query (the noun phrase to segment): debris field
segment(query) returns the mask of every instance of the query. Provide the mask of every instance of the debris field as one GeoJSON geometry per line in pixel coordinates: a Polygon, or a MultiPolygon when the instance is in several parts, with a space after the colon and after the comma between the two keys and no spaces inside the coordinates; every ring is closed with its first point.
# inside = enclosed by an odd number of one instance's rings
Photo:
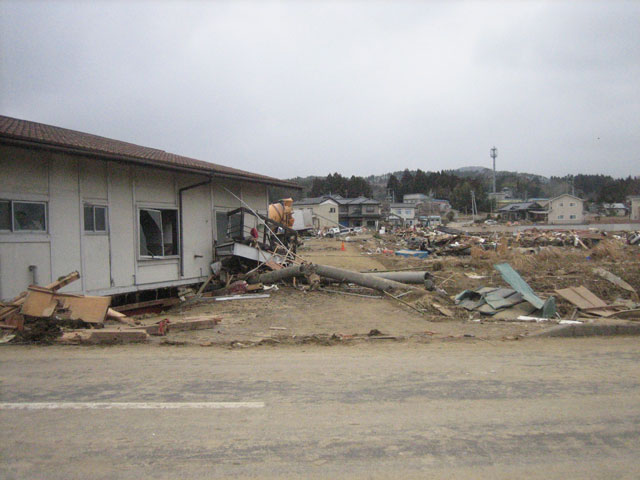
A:
{"type": "Polygon", "coordinates": [[[630,323],[640,321],[640,248],[639,235],[634,232],[613,235],[595,231],[535,230],[513,233],[486,232],[471,235],[444,227],[433,229],[408,229],[386,234],[349,232],[332,238],[306,237],[296,251],[287,251],[282,262],[225,262],[211,267],[213,272],[205,283],[181,290],[177,297],[111,307],[111,297],[93,297],[59,292],[80,277],[76,271],[47,286],[33,286],[13,300],[0,304],[1,343],[109,344],[147,342],[240,348],[259,345],[336,344],[388,341],[418,342],[472,340],[492,342],[525,338],[556,324],[630,323]]]}

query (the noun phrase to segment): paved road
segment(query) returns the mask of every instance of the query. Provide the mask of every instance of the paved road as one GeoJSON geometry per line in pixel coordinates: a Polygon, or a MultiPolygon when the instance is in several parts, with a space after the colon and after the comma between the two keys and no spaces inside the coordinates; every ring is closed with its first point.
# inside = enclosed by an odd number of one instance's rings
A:
{"type": "Polygon", "coordinates": [[[133,347],[103,348],[0,348],[0,478],[79,479],[106,478],[390,478],[640,478],[640,351],[637,338],[604,339],[555,339],[495,343],[443,343],[341,347],[273,348],[232,351],[209,348],[133,347]],[[115,409],[8,410],[10,404],[53,402],[59,408],[72,402],[153,404],[203,402],[261,402],[235,408],[140,409],[134,406],[115,409]]]}

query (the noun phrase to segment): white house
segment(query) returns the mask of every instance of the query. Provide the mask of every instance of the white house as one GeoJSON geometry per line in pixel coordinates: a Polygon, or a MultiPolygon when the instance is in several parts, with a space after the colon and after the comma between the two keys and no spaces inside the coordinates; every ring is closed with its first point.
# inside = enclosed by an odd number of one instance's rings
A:
{"type": "Polygon", "coordinates": [[[563,194],[549,200],[548,207],[548,224],[581,224],[585,222],[584,207],[584,202],[581,198],[568,194],[563,194]]]}
{"type": "Polygon", "coordinates": [[[402,221],[403,226],[413,226],[416,222],[416,218],[415,214],[417,205],[413,203],[391,203],[390,206],[390,214],[393,216],[399,217],[402,221]]]}
{"type": "Polygon", "coordinates": [[[74,270],[80,271],[81,280],[68,286],[65,291],[102,295],[111,295],[197,283],[207,278],[214,255],[214,243],[226,233],[226,212],[245,204],[265,214],[268,207],[267,186],[272,185],[300,188],[290,182],[185,157],[163,151],[71,130],[8,117],[0,115],[0,299],[11,299],[31,284],[46,284],[74,270]]]}
{"type": "Polygon", "coordinates": [[[412,194],[407,194],[403,195],[403,203],[419,204],[423,203],[429,199],[429,196],[419,193],[414,193],[412,194]]]}
{"type": "Polygon", "coordinates": [[[321,197],[305,198],[301,200],[294,202],[294,208],[299,209],[311,209],[314,228],[318,229],[331,228],[339,226],[339,207],[338,202],[329,196],[323,196],[321,197]]]}
{"type": "Polygon", "coordinates": [[[640,221],[640,196],[633,196],[629,198],[630,208],[630,220],[636,221],[640,221]]]}

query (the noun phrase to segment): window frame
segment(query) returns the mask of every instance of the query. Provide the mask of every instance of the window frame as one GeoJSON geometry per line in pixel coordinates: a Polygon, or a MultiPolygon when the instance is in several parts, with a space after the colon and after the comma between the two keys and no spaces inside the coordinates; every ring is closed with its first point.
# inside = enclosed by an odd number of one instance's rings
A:
{"type": "Polygon", "coordinates": [[[88,202],[83,202],[83,233],[90,235],[105,235],[109,233],[109,217],[108,206],[104,204],[96,204],[88,202]],[[105,213],[105,230],[96,230],[96,219],[95,212],[96,208],[100,208],[104,209],[105,213]],[[86,227],[85,220],[84,209],[88,207],[92,208],[93,224],[93,229],[88,231],[86,227]]]}
{"type": "Polygon", "coordinates": [[[7,233],[16,234],[48,234],[48,229],[49,225],[48,218],[48,202],[39,200],[14,200],[5,198],[1,198],[0,201],[9,203],[10,225],[10,229],[0,229],[0,233],[9,234],[7,233]],[[15,212],[14,203],[25,204],[32,204],[43,205],[44,209],[44,224],[43,229],[36,230],[16,229],[15,212]]]}
{"type": "MultiPolygon", "coordinates": [[[[137,242],[138,246],[137,251],[139,260],[155,260],[180,259],[180,217],[178,208],[172,207],[138,206],[137,209],[137,219],[138,237],[137,242]],[[168,255],[164,255],[165,246],[163,237],[162,246],[163,255],[150,255],[142,254],[141,247],[141,236],[143,232],[141,224],[141,211],[151,211],[160,212],[161,220],[162,221],[162,211],[171,211],[175,212],[176,222],[176,251],[179,253],[168,255]]],[[[164,234],[163,223],[160,224],[160,230],[163,235],[164,234]]]]}

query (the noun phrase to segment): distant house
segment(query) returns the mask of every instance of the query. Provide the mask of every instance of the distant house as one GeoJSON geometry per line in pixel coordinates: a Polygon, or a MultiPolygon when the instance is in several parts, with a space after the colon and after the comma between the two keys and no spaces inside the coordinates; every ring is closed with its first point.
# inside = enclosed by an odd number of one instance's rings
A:
{"type": "Polygon", "coordinates": [[[630,211],[630,220],[639,221],[640,221],[640,196],[634,196],[629,198],[630,206],[631,204],[630,211]]]}
{"type": "Polygon", "coordinates": [[[377,230],[381,216],[380,210],[381,202],[364,197],[350,198],[344,198],[338,195],[330,197],[338,202],[339,206],[339,223],[344,226],[349,228],[358,227],[367,227],[377,230]]]}
{"type": "Polygon", "coordinates": [[[339,225],[350,228],[359,227],[365,227],[377,229],[381,217],[380,208],[380,202],[375,200],[364,197],[350,198],[345,198],[339,195],[324,195],[320,197],[303,199],[294,203],[294,207],[312,207],[316,211],[319,218],[322,216],[327,223],[323,226],[334,226],[339,225]]]}
{"type": "Polygon", "coordinates": [[[416,204],[410,203],[391,203],[390,206],[390,214],[389,219],[390,223],[394,223],[399,222],[403,226],[411,226],[415,225],[416,221],[416,204]]]}
{"type": "Polygon", "coordinates": [[[585,219],[584,210],[584,200],[573,195],[568,194],[564,194],[550,199],[548,206],[548,224],[579,224],[584,223],[585,219]]]}
{"type": "Polygon", "coordinates": [[[408,204],[406,203],[417,204],[421,204],[428,200],[429,196],[419,193],[414,193],[412,194],[407,194],[403,195],[403,203],[408,204]]]}
{"type": "Polygon", "coordinates": [[[322,229],[335,227],[339,225],[339,216],[338,212],[339,206],[338,202],[329,196],[321,196],[323,197],[304,198],[298,201],[294,202],[294,209],[311,209],[314,228],[319,230],[322,229]]]}
{"type": "Polygon", "coordinates": [[[608,216],[625,216],[628,214],[628,210],[627,206],[622,203],[604,203],[603,208],[608,216]]]}
{"type": "Polygon", "coordinates": [[[520,221],[524,220],[533,221],[544,221],[546,216],[546,212],[540,204],[536,202],[520,202],[516,203],[513,203],[500,208],[497,212],[501,219],[509,221],[520,221]]]}
{"type": "Polygon", "coordinates": [[[206,279],[215,256],[214,244],[227,238],[227,212],[244,205],[266,214],[268,206],[267,187],[271,185],[298,188],[294,183],[104,137],[0,115],[0,299],[11,299],[32,284],[45,285],[75,270],[80,272],[80,280],[65,288],[65,292],[98,295],[126,295],[145,290],[157,290],[198,283],[206,279]]]}

